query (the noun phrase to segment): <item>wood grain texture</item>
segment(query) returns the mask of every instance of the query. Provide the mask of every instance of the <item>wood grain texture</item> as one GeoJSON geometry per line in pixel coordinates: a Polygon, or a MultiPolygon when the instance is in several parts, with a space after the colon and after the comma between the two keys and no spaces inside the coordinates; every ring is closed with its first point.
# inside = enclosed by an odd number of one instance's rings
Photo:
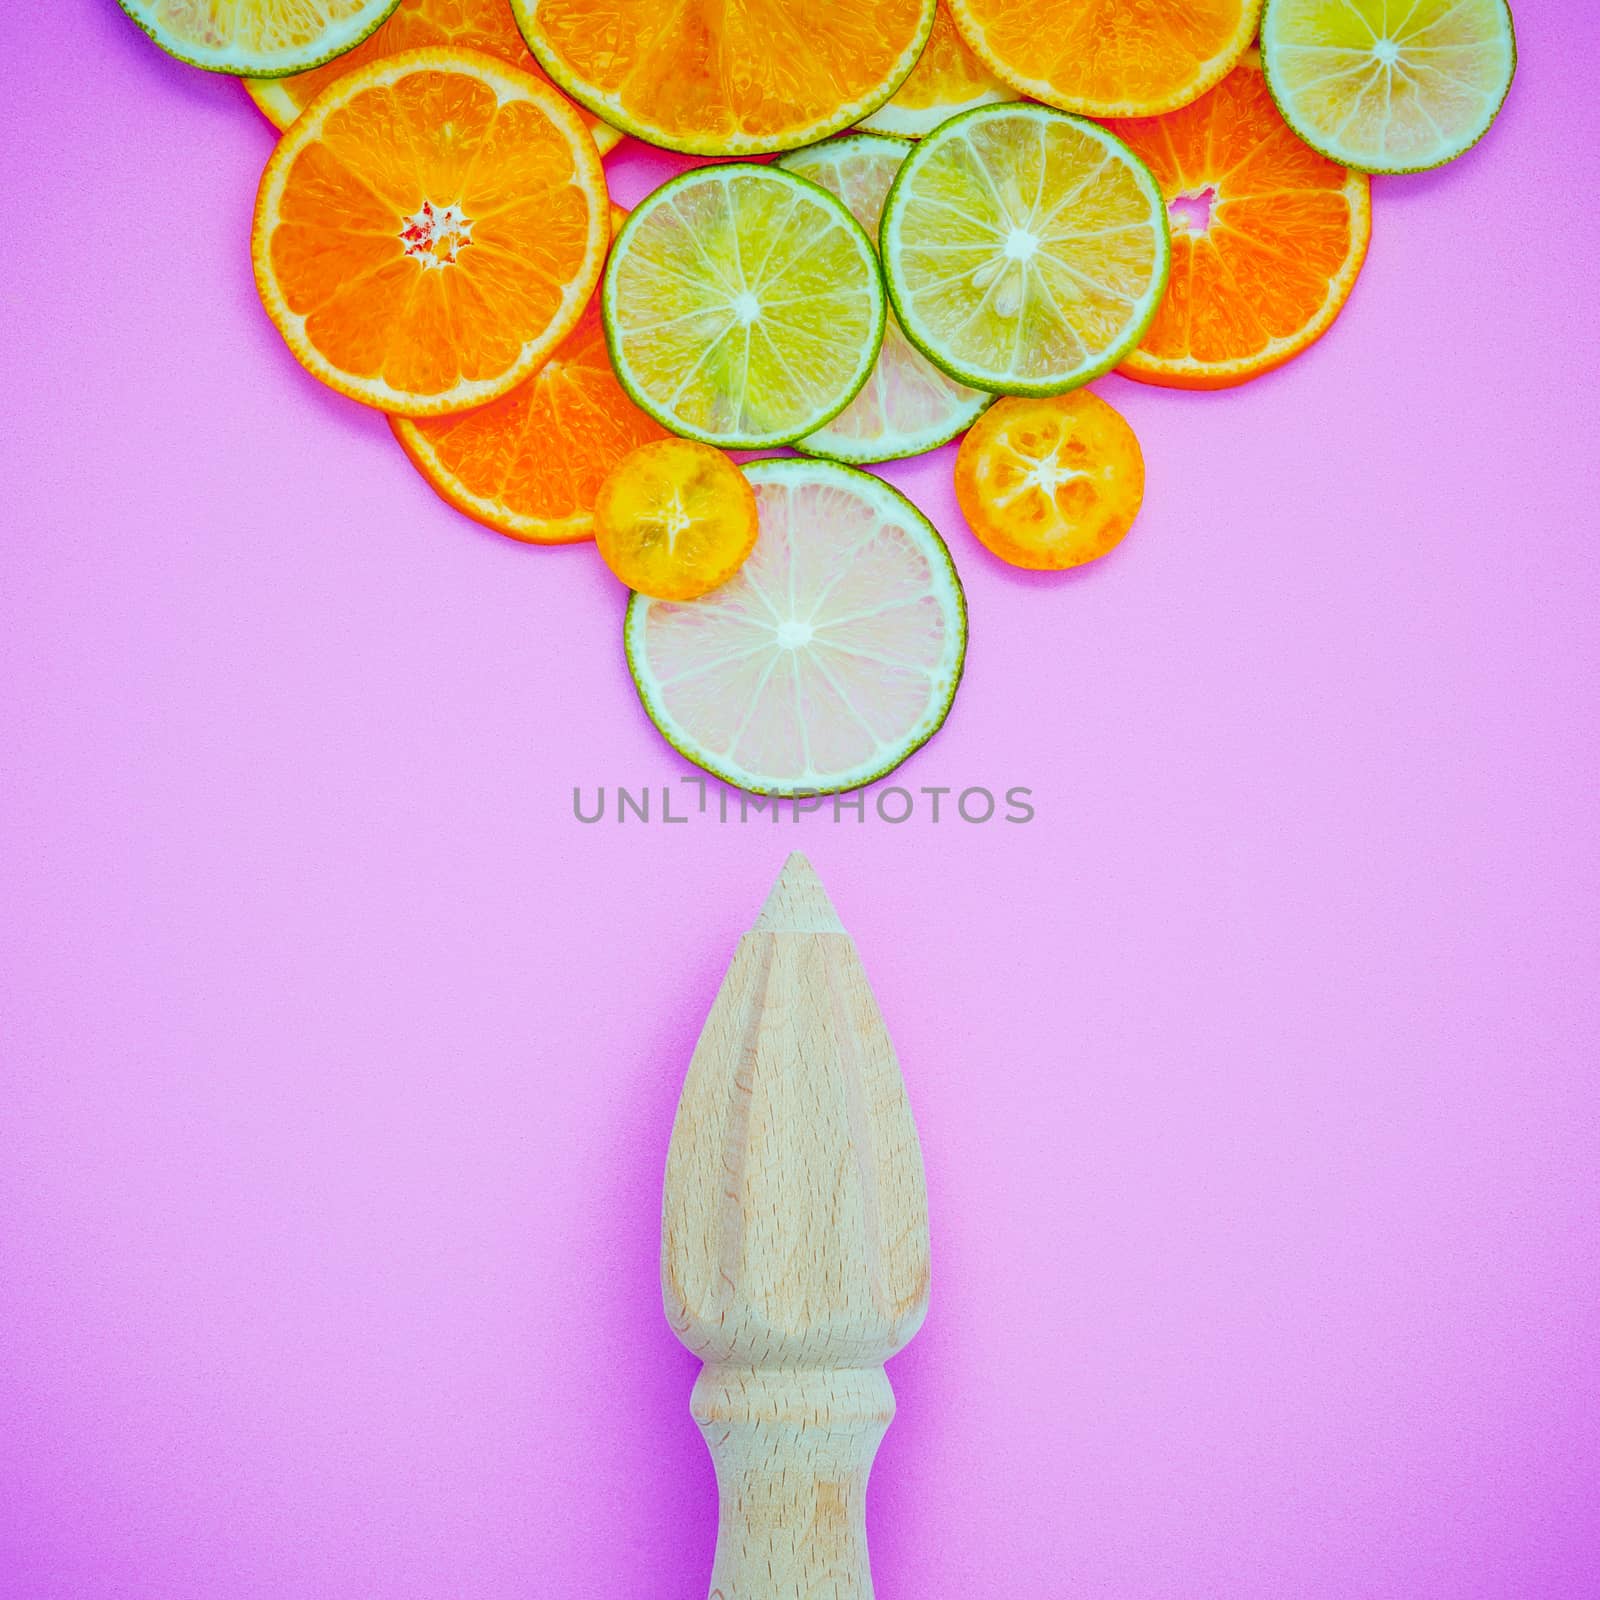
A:
{"type": "Polygon", "coordinates": [[[754,929],[742,938],[693,1055],[672,1134],[663,1205],[662,1281],[665,1312],[677,1336],[705,1362],[690,1403],[715,1462],[721,1510],[710,1600],[871,1600],[864,1494],[871,1464],[895,1406],[883,1365],[921,1326],[929,1295],[929,1241],[922,1157],[897,1061],[853,944],[807,861],[795,854],[786,865],[754,929]]]}

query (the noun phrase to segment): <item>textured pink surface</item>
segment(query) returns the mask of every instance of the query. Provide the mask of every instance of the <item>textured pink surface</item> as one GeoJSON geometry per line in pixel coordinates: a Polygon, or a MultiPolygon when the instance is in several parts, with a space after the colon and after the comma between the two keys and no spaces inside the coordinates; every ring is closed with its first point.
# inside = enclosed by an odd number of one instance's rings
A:
{"type": "MultiPolygon", "coordinates": [[[[1593,16],[1578,0],[1522,4],[1520,81],[1489,140],[1441,175],[1379,183],[1370,261],[1342,323],[1304,360],[1242,392],[1197,398],[1105,381],[1145,442],[1151,486],[1143,520],[1120,552],[1075,578],[1024,578],[985,557],[953,511],[949,451],[892,472],[949,535],[973,608],[969,676],[946,731],[901,774],[905,784],[1033,788],[1032,824],[791,822],[578,825],[572,786],[674,784],[682,770],[635,705],[618,647],[622,597],[588,549],[526,550],[457,518],[414,475],[379,419],[304,378],[256,307],[245,245],[254,185],[272,136],[234,85],[187,71],[147,46],[107,0],[6,9],[8,528],[0,593],[0,893],[5,981],[0,1142],[0,1593],[8,1600],[700,1598],[714,1537],[712,1472],[685,1409],[693,1368],[658,1312],[658,1187],[677,1084],[726,958],[789,847],[809,850],[857,937],[900,1049],[927,1150],[937,1263],[931,1321],[891,1371],[901,1402],[872,1490],[881,1600],[1004,1595],[1326,1600],[1593,1596],[1597,1579],[1596,778],[1595,198],[1573,156],[1596,149],[1593,16]]],[[[669,165],[630,146],[609,164],[625,201],[669,165]]]]}

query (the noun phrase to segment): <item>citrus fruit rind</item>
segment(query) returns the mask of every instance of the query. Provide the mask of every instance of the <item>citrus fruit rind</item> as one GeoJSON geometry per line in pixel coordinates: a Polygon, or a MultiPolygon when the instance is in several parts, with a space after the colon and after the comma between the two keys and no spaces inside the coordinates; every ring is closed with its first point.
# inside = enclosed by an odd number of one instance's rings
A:
{"type": "Polygon", "coordinates": [[[967,635],[964,594],[948,552],[931,523],[899,492],[871,475],[828,462],[779,458],[746,466],[760,509],[760,532],[749,558],[734,576],[702,599],[679,605],[633,597],[623,630],[628,663],[644,708],[668,742],[693,763],[733,786],[764,795],[829,794],[863,786],[895,769],[942,726],[961,678],[967,635]]]}
{"type": "Polygon", "coordinates": [[[994,75],[1024,95],[1063,110],[1095,117],[1125,117],[1157,114],[1187,104],[1223,78],[1255,38],[1262,0],[1160,0],[1156,4],[1109,0],[948,0],[955,25],[972,52],[994,75]]]}
{"type": "Polygon", "coordinates": [[[1001,399],[968,433],[957,456],[953,483],[962,512],[978,539],[994,554],[1015,567],[1043,571],[1065,570],[1099,558],[1122,541],[1141,507],[1145,470],[1136,435],[1116,410],[1090,391],[1080,390],[1060,397],[1001,399]]]}
{"type": "Polygon", "coordinates": [[[259,77],[283,76],[316,67],[356,46],[382,24],[398,0],[118,0],[124,12],[164,51],[192,66],[224,74],[259,77]]]}
{"type": "Polygon", "coordinates": [[[1126,377],[1171,387],[1213,389],[1239,384],[1279,367],[1323,336],[1343,309],[1364,261],[1372,227],[1369,182],[1365,174],[1339,166],[1305,145],[1282,120],[1265,84],[1258,55],[1252,50],[1223,82],[1189,106],[1160,117],[1110,124],[1149,163],[1171,214],[1172,264],[1166,296],[1142,342],[1117,369],[1126,377]]]}
{"type": "Polygon", "coordinates": [[[1514,28],[1507,0],[1422,0],[1393,10],[1382,0],[1270,0],[1262,20],[1261,47],[1267,82],[1285,120],[1300,138],[1331,161],[1366,172],[1399,173],[1432,169],[1455,159],[1479,141],[1497,118],[1517,68],[1514,28]]]}
{"type": "MultiPolygon", "coordinates": [[[[541,79],[546,76],[529,50],[511,14],[509,0],[399,0],[398,6],[360,43],[320,66],[286,76],[242,79],[244,87],[262,114],[280,131],[287,128],[314,98],[339,77],[369,61],[410,49],[435,46],[477,50],[507,61],[541,79]]],[[[620,143],[621,135],[580,107],[580,113],[603,155],[620,143]]]]}
{"type": "MultiPolygon", "coordinates": [[[[899,459],[920,454],[947,442],[969,425],[993,400],[992,394],[962,385],[931,363],[906,339],[891,311],[886,318],[881,348],[868,379],[854,399],[824,427],[794,442],[795,447],[809,454],[853,464],[899,459]]],[[[778,165],[820,184],[841,199],[872,240],[877,238],[884,200],[909,147],[904,141],[876,133],[847,134],[779,158],[778,165]]]]}
{"type": "Polygon", "coordinates": [[[331,388],[387,412],[421,417],[487,404],[529,377],[575,325],[599,277],[609,234],[605,182],[598,151],[573,107],[552,87],[506,63],[475,52],[428,48],[376,60],[332,83],[280,139],[260,182],[253,229],[252,260],[264,307],[300,363],[331,388]]]}
{"type": "Polygon", "coordinates": [[[1160,305],[1170,265],[1168,227],[1162,194],[1148,168],[1120,139],[1099,125],[1043,106],[1017,103],[981,107],[952,119],[911,149],[885,202],[880,242],[892,308],[909,339],[937,366],[963,384],[997,393],[1049,395],[1077,387],[1117,365],[1140,341],[1160,305]]]}
{"type": "Polygon", "coordinates": [[[911,73],[887,102],[857,123],[861,130],[903,139],[920,138],[957,113],[980,105],[1016,99],[1019,93],[997,77],[967,48],[943,0],[939,0],[929,39],[911,73]]]}
{"type": "Polygon", "coordinates": [[[675,434],[727,448],[761,448],[790,443],[815,431],[845,408],[867,381],[881,344],[887,308],[874,246],[842,202],[821,186],[771,165],[731,164],[693,168],[655,190],[631,212],[612,248],[601,292],[613,368],[635,403],[675,434]]]}
{"type": "Polygon", "coordinates": [[[610,0],[601,18],[590,0],[512,0],[513,11],[530,48],[554,81],[606,123],[660,147],[701,155],[754,155],[799,147],[847,128],[885,103],[914,68],[933,26],[934,0],[751,0],[707,14],[700,8],[662,5],[659,0],[610,0]]]}

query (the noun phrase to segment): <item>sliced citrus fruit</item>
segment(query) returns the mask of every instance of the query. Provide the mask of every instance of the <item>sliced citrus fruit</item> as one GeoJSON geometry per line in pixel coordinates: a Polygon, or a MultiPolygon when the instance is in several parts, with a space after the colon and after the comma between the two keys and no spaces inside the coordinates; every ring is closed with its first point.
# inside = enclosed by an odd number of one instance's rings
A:
{"type": "Polygon", "coordinates": [[[927,45],[905,82],[886,103],[859,122],[861,129],[902,138],[920,138],[954,115],[979,105],[1015,99],[1018,93],[991,73],[966,46],[943,0],[939,0],[927,45]]]}
{"type": "Polygon", "coordinates": [[[604,278],[604,314],[614,365],[623,385],[642,408],[675,433],[726,447],[762,447],[787,443],[813,432],[845,407],[864,384],[878,353],[886,313],[874,247],[841,201],[814,183],[771,166],[732,164],[692,169],[657,189],[633,210],[614,245],[604,278]]]}
{"type": "Polygon", "coordinates": [[[609,124],[668,149],[711,155],[751,154],[794,148],[848,127],[887,100],[912,69],[931,30],[935,0],[741,0],[740,5],[662,4],[660,0],[609,0],[599,14],[592,0],[512,0],[513,10],[530,46],[555,81],[609,124]]]}
{"type": "Polygon", "coordinates": [[[1187,104],[1221,79],[1249,46],[1256,32],[1261,0],[1046,0],[948,0],[957,28],[978,58],[998,77],[1026,95],[1065,110],[1096,116],[1121,117],[1157,114],[1187,104]]]}
{"type": "Polygon", "coordinates": [[[285,133],[269,161],[258,194],[252,243],[255,272],[264,305],[296,357],[319,379],[353,398],[396,414],[429,415],[485,404],[529,376],[577,322],[598,278],[609,233],[604,177],[597,149],[571,105],[546,83],[478,52],[433,48],[380,59],[335,81],[285,133]]]}
{"type": "Polygon", "coordinates": [[[1287,122],[1303,140],[1333,161],[1370,172],[1408,172],[1438,167],[1465,152],[1487,132],[1508,92],[1516,64],[1513,22],[1504,0],[1271,0],[1262,21],[1261,45],[1268,82],[1287,122]]]}
{"type": "MultiPolygon", "coordinates": [[[[477,50],[512,63],[542,79],[546,76],[527,48],[511,14],[509,0],[402,0],[385,21],[361,43],[324,65],[286,77],[245,79],[245,88],[265,116],[280,130],[288,127],[313,98],[337,78],[367,62],[413,48],[444,46],[477,50]]],[[[579,111],[603,154],[618,144],[621,135],[584,110],[579,111]]]]}
{"type": "Polygon", "coordinates": [[[366,38],[394,8],[397,0],[120,0],[123,9],[162,49],[189,64],[211,71],[238,75],[269,76],[296,73],[328,61],[366,38]]]}
{"type": "Polygon", "coordinates": [[[644,707],[668,741],[685,757],[730,784],[762,794],[832,793],[861,786],[891,771],[931,737],[945,720],[960,678],[966,645],[966,611],[961,586],[944,544],[926,518],[899,492],[866,473],[823,461],[764,460],[745,467],[758,501],[761,529],[751,556],[731,579],[699,600],[677,605],[634,596],[624,628],[629,664],[644,707]]]}
{"type": "Polygon", "coordinates": [[[696,441],[668,438],[641,445],[620,461],[601,484],[595,508],[595,534],[598,551],[616,576],[636,592],[661,600],[686,601],[700,597],[732,577],[751,552],[759,530],[755,494],[744,474],[722,451],[696,441]]]}
{"type": "Polygon", "coordinates": [[[1362,174],[1339,166],[1306,146],[1282,120],[1265,84],[1258,55],[1252,50],[1223,82],[1190,106],[1157,118],[1111,123],[1111,127],[1149,164],[1169,204],[1173,261],[1165,299],[1143,341],[1118,369],[1128,377],[1175,387],[1216,388],[1240,383],[1283,364],[1324,334],[1344,305],[1363,262],[1370,233],[1369,180],[1362,174]]]}
{"type": "Polygon", "coordinates": [[[1123,539],[1141,506],[1144,482],[1143,458],[1134,432],[1118,412],[1090,391],[1046,398],[1011,398],[1000,401],[967,433],[957,457],[954,482],[959,505],[977,537],[993,553],[1014,566],[1037,570],[1057,570],[1080,565],[1103,555],[1123,539]]]}
{"type": "Polygon", "coordinates": [[[948,374],[973,387],[1008,393],[1057,393],[1076,386],[1114,366],[1139,342],[1159,305],[1168,270],[1168,230],[1162,194],[1146,168],[1121,140],[1097,125],[1037,105],[1007,104],[979,108],[956,117],[911,149],[885,203],[881,234],[883,261],[894,310],[911,341],[948,374]]]}
{"type": "MultiPolygon", "coordinates": [[[[845,409],[819,430],[795,442],[798,448],[811,454],[853,463],[881,461],[918,454],[944,443],[967,426],[993,399],[988,393],[963,386],[933,365],[907,340],[891,314],[887,317],[879,356],[866,383],[845,409]]],[[[879,135],[854,133],[780,157],[779,166],[821,185],[843,201],[870,238],[877,237],[884,199],[908,149],[903,141],[879,135]]]]}
{"type": "MultiPolygon", "coordinates": [[[[463,412],[432,418],[391,417],[391,425],[408,456],[443,499],[476,520],[514,538],[541,544],[571,543],[594,537],[593,511],[600,484],[616,463],[639,445],[667,436],[657,423],[634,406],[614,376],[607,351],[596,292],[576,326],[533,377],[492,403],[463,412]]],[[[613,228],[626,215],[613,207],[613,228]]]]}

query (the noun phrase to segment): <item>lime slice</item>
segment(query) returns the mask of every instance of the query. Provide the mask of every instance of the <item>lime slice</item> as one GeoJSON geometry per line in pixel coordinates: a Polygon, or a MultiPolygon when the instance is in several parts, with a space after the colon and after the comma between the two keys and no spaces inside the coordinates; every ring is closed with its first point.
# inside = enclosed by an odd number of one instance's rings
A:
{"type": "Polygon", "coordinates": [[[961,674],[966,642],[966,601],[947,550],[931,524],[904,496],[875,477],[832,463],[780,458],[752,463],[745,470],[756,491],[761,526],[754,550],[733,578],[700,599],[676,604],[633,596],[624,626],[627,657],[643,706],[664,736],[682,755],[731,785],[764,794],[834,793],[868,784],[898,766],[937,731],[948,713],[961,674]]]}
{"type": "MultiPolygon", "coordinates": [[[[904,336],[892,314],[887,319],[881,349],[871,375],[855,399],[823,428],[796,442],[796,447],[810,454],[851,463],[876,462],[919,454],[945,443],[971,424],[992,401],[993,395],[959,384],[928,361],[904,336]]],[[[877,237],[884,200],[909,147],[903,141],[869,133],[838,138],[779,158],[778,166],[811,180],[839,197],[872,239],[877,237]]]]}
{"type": "Polygon", "coordinates": [[[212,71],[252,77],[278,77],[316,67],[359,44],[395,10],[399,0],[119,0],[125,12],[165,51],[193,66],[212,71]]]}
{"type": "Polygon", "coordinates": [[[881,243],[891,300],[904,332],[937,366],[966,384],[1003,393],[1052,394],[1074,388],[1112,368],[1137,346],[1158,308],[1168,272],[1169,244],[1163,195],[1147,169],[1120,139],[1093,123],[1035,104],[1004,104],[978,108],[950,120],[912,149],[895,180],[884,208],[881,243]]]}
{"type": "Polygon", "coordinates": [[[1286,121],[1305,142],[1341,165],[1371,172],[1405,172],[1435,168],[1462,154],[1486,133],[1503,103],[1515,70],[1516,58],[1512,18],[1505,0],[1418,0],[1401,6],[1389,0],[1270,0],[1261,25],[1261,44],[1268,85],[1286,121]]]}
{"type": "Polygon", "coordinates": [[[613,246],[603,285],[603,312],[608,343],[618,378],[636,404],[675,433],[719,446],[753,448],[789,443],[814,431],[849,404],[870,374],[883,334],[886,305],[873,245],[842,203],[815,183],[770,166],[731,164],[693,169],[657,189],[631,212],[613,246]]]}

